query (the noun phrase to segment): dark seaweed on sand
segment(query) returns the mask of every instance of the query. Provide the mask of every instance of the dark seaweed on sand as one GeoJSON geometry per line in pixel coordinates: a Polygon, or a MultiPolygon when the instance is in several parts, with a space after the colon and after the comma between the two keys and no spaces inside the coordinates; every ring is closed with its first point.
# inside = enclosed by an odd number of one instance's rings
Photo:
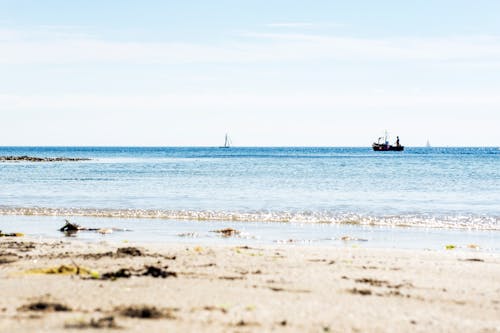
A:
{"type": "Polygon", "coordinates": [[[141,269],[123,268],[113,272],[108,272],[101,275],[100,279],[105,280],[110,280],[114,281],[120,278],[129,278],[133,276],[137,277],[141,277],[150,276],[154,278],[160,278],[177,277],[177,273],[172,271],[168,271],[168,266],[163,267],[151,266],[145,266],[141,269]]]}
{"type": "Polygon", "coordinates": [[[21,306],[19,309],[21,311],[29,311],[50,312],[67,312],[72,311],[72,309],[65,305],[59,303],[42,301],[38,301],[36,302],[21,306]]]}
{"type": "Polygon", "coordinates": [[[117,309],[118,313],[122,316],[131,318],[150,319],[159,319],[163,318],[170,319],[176,319],[172,313],[178,309],[160,309],[153,306],[142,306],[134,305],[136,306],[131,306],[117,309]]]}

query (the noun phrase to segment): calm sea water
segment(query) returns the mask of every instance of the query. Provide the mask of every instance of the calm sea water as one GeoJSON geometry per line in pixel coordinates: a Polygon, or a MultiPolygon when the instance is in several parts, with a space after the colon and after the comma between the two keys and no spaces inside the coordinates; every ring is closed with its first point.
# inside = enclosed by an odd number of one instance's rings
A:
{"type": "Polygon", "coordinates": [[[338,224],[445,227],[487,230],[500,230],[500,150],[496,148],[408,148],[403,152],[374,152],[369,148],[198,148],[64,147],[0,147],[0,156],[21,155],[48,157],[89,157],[91,161],[46,163],[12,162],[0,163],[0,215],[41,215],[179,219],[212,221],[318,222],[338,224]]]}

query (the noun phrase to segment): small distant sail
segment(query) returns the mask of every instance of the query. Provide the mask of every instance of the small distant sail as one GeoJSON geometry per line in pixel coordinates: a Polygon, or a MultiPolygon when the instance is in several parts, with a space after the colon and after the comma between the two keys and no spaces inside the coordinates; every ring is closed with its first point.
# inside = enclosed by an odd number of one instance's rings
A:
{"type": "Polygon", "coordinates": [[[231,140],[229,136],[228,135],[227,133],[225,136],[225,138],[224,145],[219,148],[230,148],[231,144],[231,140]]]}
{"type": "Polygon", "coordinates": [[[429,140],[427,140],[426,145],[427,148],[431,148],[431,144],[430,144],[429,140]]]}

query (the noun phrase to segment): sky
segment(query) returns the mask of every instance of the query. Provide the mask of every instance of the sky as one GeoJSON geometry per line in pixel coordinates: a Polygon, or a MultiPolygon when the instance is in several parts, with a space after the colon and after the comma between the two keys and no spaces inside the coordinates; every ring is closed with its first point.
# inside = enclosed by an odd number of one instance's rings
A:
{"type": "Polygon", "coordinates": [[[423,147],[429,139],[432,146],[500,146],[500,0],[434,0],[406,1],[394,0],[308,1],[286,0],[211,1],[49,0],[0,0],[0,145],[57,146],[215,146],[223,144],[225,132],[229,134],[235,146],[368,146],[387,130],[392,137],[399,135],[402,145],[423,147]]]}

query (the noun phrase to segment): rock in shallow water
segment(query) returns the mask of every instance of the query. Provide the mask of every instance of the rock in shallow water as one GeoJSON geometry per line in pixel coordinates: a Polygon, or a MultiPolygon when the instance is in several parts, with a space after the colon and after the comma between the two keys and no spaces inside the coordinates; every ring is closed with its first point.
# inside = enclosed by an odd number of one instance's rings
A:
{"type": "Polygon", "coordinates": [[[57,157],[35,157],[29,156],[23,155],[25,156],[0,156],[0,162],[12,161],[17,162],[15,161],[37,162],[66,162],[87,161],[91,159],[87,158],[79,158],[57,157]]]}

